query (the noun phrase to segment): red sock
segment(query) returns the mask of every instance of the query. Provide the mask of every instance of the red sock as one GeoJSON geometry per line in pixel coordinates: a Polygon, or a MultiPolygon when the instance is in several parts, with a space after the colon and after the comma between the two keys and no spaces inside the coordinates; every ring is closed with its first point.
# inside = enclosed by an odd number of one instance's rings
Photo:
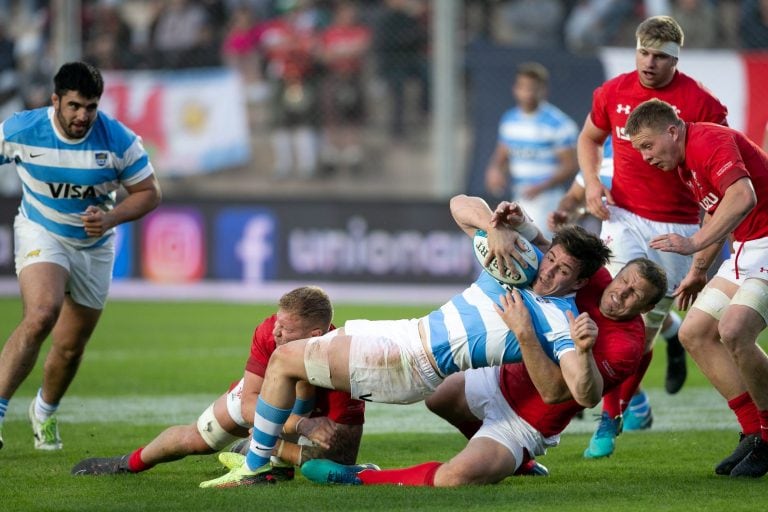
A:
{"type": "Polygon", "coordinates": [[[760,428],[761,438],[764,443],[768,443],[768,410],[759,410],[758,414],[760,422],[760,428]]]}
{"type": "Polygon", "coordinates": [[[748,435],[760,432],[760,418],[757,409],[748,392],[744,393],[728,401],[728,405],[734,413],[741,427],[743,434],[748,435]]]}
{"type": "Polygon", "coordinates": [[[144,447],[140,447],[130,454],[128,462],[128,467],[131,472],[140,472],[145,471],[153,467],[155,465],[144,463],[141,459],[141,453],[144,447]]]}
{"type": "Polygon", "coordinates": [[[620,386],[615,387],[603,396],[603,401],[602,408],[603,412],[607,413],[610,418],[615,418],[621,414],[620,395],[620,386]]]}
{"type": "Polygon", "coordinates": [[[620,396],[621,412],[625,411],[630,401],[639,388],[640,384],[646,373],[652,358],[653,353],[652,350],[643,355],[637,370],[620,384],[620,396]]]}
{"type": "Polygon", "coordinates": [[[473,435],[477,432],[482,425],[482,421],[478,420],[476,421],[469,421],[461,423],[455,426],[467,439],[471,439],[473,435]]]}
{"type": "Polygon", "coordinates": [[[359,473],[358,476],[364,485],[392,484],[407,486],[434,486],[434,477],[437,469],[443,464],[439,462],[427,462],[410,468],[383,470],[378,471],[374,470],[365,470],[359,473]]]}

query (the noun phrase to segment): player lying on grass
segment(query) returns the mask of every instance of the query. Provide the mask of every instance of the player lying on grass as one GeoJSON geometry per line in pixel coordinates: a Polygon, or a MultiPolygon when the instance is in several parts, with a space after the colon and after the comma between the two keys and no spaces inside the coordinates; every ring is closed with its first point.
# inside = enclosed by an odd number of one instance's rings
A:
{"type": "MultiPolygon", "coordinates": [[[[80,461],[72,468],[72,473],[78,475],[92,475],[142,472],[158,464],[181,459],[189,455],[211,454],[221,450],[238,438],[248,438],[251,422],[244,418],[253,418],[257,399],[261,390],[269,358],[276,348],[294,340],[324,334],[332,327],[331,322],[333,312],[330,300],[324,291],[316,287],[301,287],[287,293],[280,298],[277,312],[262,322],[255,330],[243,379],[212,403],[194,423],[169,427],[143,448],[139,448],[129,454],[110,458],[91,458],[80,461]]],[[[350,464],[355,463],[361,438],[364,418],[364,402],[353,400],[347,392],[319,389],[301,382],[301,391],[274,451],[272,470],[260,474],[263,482],[271,482],[278,478],[293,477],[293,465],[299,465],[309,459],[319,456],[350,464]],[[303,436],[313,443],[299,443],[288,441],[303,436]]]]}
{"type": "MultiPolygon", "coordinates": [[[[496,483],[513,474],[534,456],[544,454],[547,448],[559,444],[559,435],[583,406],[574,400],[561,370],[546,354],[533,335],[534,323],[527,309],[521,305],[519,293],[515,290],[502,299],[498,314],[520,340],[524,362],[470,370],[449,376],[426,401],[428,408],[458,428],[469,440],[467,446],[447,463],[429,462],[403,469],[379,470],[339,464],[333,461],[318,459],[309,461],[302,466],[302,475],[317,483],[372,484],[448,487],[469,484],[485,484],[496,483]]],[[[664,295],[667,285],[664,270],[646,258],[629,261],[613,281],[604,267],[576,295],[576,303],[589,322],[573,324],[572,337],[578,350],[591,354],[601,377],[603,393],[618,385],[624,378],[637,370],[644,352],[644,326],[640,315],[650,310],[664,295]]],[[[549,474],[543,466],[538,465],[538,474],[549,474]]]]}
{"type": "MultiPolygon", "coordinates": [[[[447,375],[471,368],[497,365],[521,360],[521,343],[495,310],[507,289],[484,271],[473,284],[439,309],[420,319],[375,322],[363,320],[348,321],[342,329],[279,347],[271,357],[256,408],[252,441],[246,462],[218,479],[201,483],[202,487],[248,485],[259,481],[259,474],[269,470],[269,460],[295,399],[295,382],[305,380],[321,388],[349,391],[353,397],[377,402],[408,403],[422,400],[431,394],[447,375]]],[[[578,347],[571,338],[569,322],[578,328],[589,321],[588,315],[578,315],[573,296],[606,261],[610,253],[599,238],[574,225],[561,231],[546,251],[531,287],[520,289],[515,296],[534,317],[535,331],[525,333],[532,338],[526,342],[540,343],[548,358],[558,363],[574,399],[588,408],[598,403],[602,392],[602,381],[590,352],[578,347]]],[[[514,250],[518,234],[508,216],[492,224],[492,212],[483,199],[459,195],[450,201],[451,212],[458,225],[472,238],[478,228],[487,232],[489,248],[500,267],[514,250]]],[[[535,225],[529,238],[541,242],[543,238],[535,225]]]]}

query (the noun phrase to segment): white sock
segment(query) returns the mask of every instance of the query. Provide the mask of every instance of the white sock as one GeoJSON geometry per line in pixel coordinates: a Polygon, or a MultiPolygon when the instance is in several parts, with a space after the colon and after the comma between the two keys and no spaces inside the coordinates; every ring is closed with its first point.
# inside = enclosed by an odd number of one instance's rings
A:
{"type": "Polygon", "coordinates": [[[45,402],[42,397],[42,391],[41,387],[38,391],[35,401],[34,410],[35,415],[39,421],[44,421],[53,415],[57,411],[59,404],[52,405],[45,402]]]}
{"type": "Polygon", "coordinates": [[[678,313],[674,311],[669,311],[669,317],[672,323],[668,328],[662,331],[662,337],[668,339],[674,336],[678,333],[680,326],[682,322],[680,317],[678,313]]]}

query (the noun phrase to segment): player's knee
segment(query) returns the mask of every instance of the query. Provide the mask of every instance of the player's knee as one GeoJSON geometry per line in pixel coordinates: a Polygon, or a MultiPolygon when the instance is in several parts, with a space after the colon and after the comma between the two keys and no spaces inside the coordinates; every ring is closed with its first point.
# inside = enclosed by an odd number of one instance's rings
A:
{"type": "Polygon", "coordinates": [[[303,350],[296,350],[296,348],[291,346],[294,342],[290,344],[277,347],[270,357],[268,367],[270,372],[276,372],[283,375],[294,375],[297,366],[303,366],[303,350]]]}
{"type": "Polygon", "coordinates": [[[51,332],[57,321],[60,311],[60,307],[48,304],[40,304],[28,308],[25,312],[22,322],[24,330],[32,335],[30,336],[40,342],[51,332]]]}
{"type": "MultiPolygon", "coordinates": [[[[203,449],[205,445],[214,451],[219,451],[240,437],[229,432],[223,427],[215,416],[212,403],[199,417],[195,429],[189,431],[188,442],[203,449]],[[198,439],[202,439],[204,445],[199,444],[198,439]]],[[[208,453],[207,451],[202,453],[208,453]]]]}

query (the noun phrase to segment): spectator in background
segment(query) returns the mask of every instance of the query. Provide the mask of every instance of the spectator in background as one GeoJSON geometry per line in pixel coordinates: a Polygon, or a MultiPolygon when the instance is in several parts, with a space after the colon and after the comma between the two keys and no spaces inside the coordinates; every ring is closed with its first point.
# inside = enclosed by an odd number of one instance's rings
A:
{"type": "Polygon", "coordinates": [[[135,67],[135,52],[125,51],[131,47],[132,41],[131,29],[122,16],[118,6],[114,1],[100,0],[92,4],[84,6],[83,19],[84,53],[86,60],[101,69],[125,69],[135,67]]]}
{"type": "Polygon", "coordinates": [[[578,128],[575,122],[558,108],[546,101],[549,74],[546,68],[538,63],[523,63],[518,68],[512,90],[517,105],[504,113],[499,124],[497,146],[486,171],[486,190],[500,198],[508,194],[510,181],[512,186],[512,199],[518,202],[541,228],[546,238],[551,238],[551,232],[545,226],[549,213],[557,204],[578,171],[576,148],[578,128]]]}
{"type": "MultiPolygon", "coordinates": [[[[14,113],[23,109],[23,104],[20,94],[19,77],[15,55],[15,42],[8,32],[6,20],[0,19],[0,119],[6,119],[14,113]]],[[[0,196],[18,195],[21,191],[21,185],[13,163],[0,164],[0,196]]]]}
{"type": "Polygon", "coordinates": [[[392,99],[390,127],[390,132],[393,137],[400,138],[405,134],[404,113],[406,108],[405,87],[409,79],[416,79],[420,87],[420,109],[423,114],[429,113],[430,91],[428,65],[426,53],[429,38],[427,30],[415,11],[414,4],[409,0],[386,0],[385,7],[376,24],[374,31],[374,48],[378,62],[378,71],[387,85],[392,99]]]}
{"type": "Polygon", "coordinates": [[[582,52],[591,51],[602,45],[608,44],[614,40],[628,19],[633,17],[634,2],[626,0],[579,0],[565,20],[564,33],[567,48],[574,52],[582,52]]]}
{"type": "Polygon", "coordinates": [[[741,44],[743,48],[751,49],[768,48],[768,0],[742,0],[742,12],[740,24],[741,44]]]}
{"type": "Polygon", "coordinates": [[[223,63],[239,73],[244,83],[247,98],[249,102],[257,102],[265,95],[264,79],[262,71],[262,61],[260,57],[258,45],[265,25],[259,24],[251,8],[245,5],[241,5],[233,9],[222,43],[221,51],[223,63]]]}
{"type": "Polygon", "coordinates": [[[323,31],[320,37],[320,57],[325,67],[325,73],[321,86],[321,104],[324,133],[323,163],[332,168],[344,166],[354,170],[359,170],[363,163],[362,126],[365,116],[364,84],[362,75],[364,59],[370,47],[371,39],[371,30],[357,21],[357,7],[353,2],[344,0],[337,5],[332,24],[323,31]]]}
{"type": "Polygon", "coordinates": [[[676,20],[684,30],[686,48],[711,48],[716,46],[718,42],[718,15],[715,6],[708,0],[677,0],[672,3],[671,10],[671,16],[676,20]]]}
{"type": "Polygon", "coordinates": [[[216,57],[212,58],[213,48],[213,31],[210,25],[206,11],[199,5],[191,0],[165,0],[156,18],[151,31],[152,49],[151,54],[154,59],[154,67],[176,69],[216,64],[216,57]]]}
{"type": "Polygon", "coordinates": [[[316,58],[317,30],[318,16],[310,0],[285,0],[280,3],[282,14],[266,22],[262,29],[260,46],[266,62],[266,73],[272,92],[271,112],[272,120],[272,140],[274,164],[274,174],[277,179],[285,179],[295,170],[302,179],[315,175],[318,162],[318,142],[317,127],[318,117],[317,65],[316,58]]]}
{"type": "Polygon", "coordinates": [[[496,9],[496,14],[492,17],[494,29],[494,38],[496,42],[515,46],[528,47],[558,47],[563,45],[562,26],[564,14],[563,2],[556,0],[508,0],[501,3],[496,9]]]}

